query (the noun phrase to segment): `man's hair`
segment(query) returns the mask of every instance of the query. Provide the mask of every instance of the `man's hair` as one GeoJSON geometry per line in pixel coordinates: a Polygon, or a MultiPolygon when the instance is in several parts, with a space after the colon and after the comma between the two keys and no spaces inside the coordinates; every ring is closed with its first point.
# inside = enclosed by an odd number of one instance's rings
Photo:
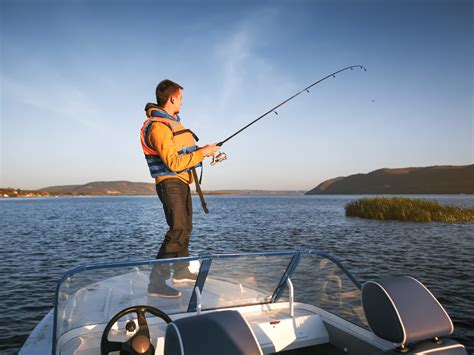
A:
{"type": "Polygon", "coordinates": [[[174,95],[178,93],[180,89],[183,89],[183,87],[176,83],[170,80],[167,79],[162,81],[157,85],[156,90],[156,97],[157,103],[160,107],[161,106],[165,105],[169,98],[174,95]]]}

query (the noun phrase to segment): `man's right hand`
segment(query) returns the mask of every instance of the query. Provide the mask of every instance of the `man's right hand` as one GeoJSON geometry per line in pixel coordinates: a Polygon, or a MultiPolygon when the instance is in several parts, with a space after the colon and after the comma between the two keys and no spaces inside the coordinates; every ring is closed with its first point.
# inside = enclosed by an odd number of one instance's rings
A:
{"type": "Polygon", "coordinates": [[[210,145],[205,145],[205,146],[200,148],[200,149],[203,153],[205,157],[209,157],[214,155],[220,148],[220,147],[215,144],[208,144],[210,145]]]}

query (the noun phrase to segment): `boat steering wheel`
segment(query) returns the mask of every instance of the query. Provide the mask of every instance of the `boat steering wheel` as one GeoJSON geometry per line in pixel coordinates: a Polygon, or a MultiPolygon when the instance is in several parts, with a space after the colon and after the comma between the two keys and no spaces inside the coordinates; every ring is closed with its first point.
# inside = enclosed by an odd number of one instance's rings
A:
{"type": "Polygon", "coordinates": [[[145,312],[148,312],[162,319],[167,323],[172,322],[171,318],[164,312],[154,307],[145,305],[139,305],[126,308],[117,313],[107,324],[102,335],[101,342],[101,355],[107,355],[113,351],[120,351],[120,355],[153,355],[155,350],[151,342],[148,325],[145,316],[145,312]],[[122,317],[131,313],[136,313],[138,316],[138,329],[134,335],[125,342],[109,341],[108,336],[113,325],[122,317]]]}

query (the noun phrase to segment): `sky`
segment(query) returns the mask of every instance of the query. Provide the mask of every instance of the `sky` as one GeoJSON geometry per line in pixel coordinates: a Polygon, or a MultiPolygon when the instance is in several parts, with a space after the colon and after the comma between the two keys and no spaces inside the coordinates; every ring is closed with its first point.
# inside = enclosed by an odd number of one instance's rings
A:
{"type": "Polygon", "coordinates": [[[141,1],[88,1],[0,0],[1,62],[0,187],[35,189],[50,186],[121,180],[152,183],[139,141],[139,130],[145,118],[144,105],[155,100],[155,87],[162,79],[170,79],[184,86],[181,116],[183,124],[198,134],[202,145],[220,141],[298,91],[330,73],[351,65],[364,65],[368,71],[346,71],[317,85],[308,93],[302,94],[222,146],[229,159],[212,167],[205,160],[203,190],[234,189],[309,190],[327,179],[386,168],[473,164],[474,2],[454,0],[436,1],[342,1],[141,1]]]}

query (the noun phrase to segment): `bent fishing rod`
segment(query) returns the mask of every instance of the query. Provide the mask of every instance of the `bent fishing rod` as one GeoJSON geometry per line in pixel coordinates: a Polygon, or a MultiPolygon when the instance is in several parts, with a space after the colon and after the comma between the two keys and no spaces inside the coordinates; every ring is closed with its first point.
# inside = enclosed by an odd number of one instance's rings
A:
{"type": "MultiPolygon", "coordinates": [[[[269,114],[273,112],[278,115],[277,109],[290,101],[302,93],[305,92],[309,93],[309,89],[327,79],[333,77],[334,79],[336,75],[347,70],[352,70],[356,68],[366,71],[365,67],[361,65],[353,65],[348,67],[341,69],[326,76],[322,78],[301,90],[292,96],[280,103],[276,106],[272,108],[265,113],[254,120],[228,137],[222,141],[216,144],[219,147],[249,127],[269,114]]],[[[217,155],[213,156],[213,161],[212,159],[211,166],[228,158],[224,152],[219,152],[217,155]]]]}

